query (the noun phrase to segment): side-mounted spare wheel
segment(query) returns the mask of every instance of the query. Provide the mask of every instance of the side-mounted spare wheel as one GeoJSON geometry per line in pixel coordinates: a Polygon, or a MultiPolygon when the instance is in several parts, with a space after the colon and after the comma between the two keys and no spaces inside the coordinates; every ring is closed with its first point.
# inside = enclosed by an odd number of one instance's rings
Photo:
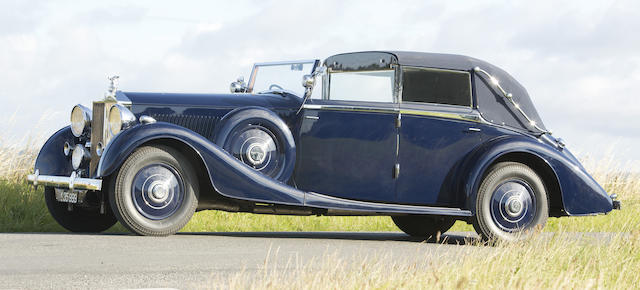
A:
{"type": "Polygon", "coordinates": [[[216,133],[215,143],[232,155],[250,167],[266,175],[283,182],[288,181],[292,174],[295,164],[295,143],[292,133],[284,121],[276,114],[266,109],[254,107],[235,109],[221,120],[222,125],[216,133]]]}
{"type": "Polygon", "coordinates": [[[78,232],[95,233],[104,231],[114,225],[117,221],[111,210],[107,209],[104,214],[100,213],[98,208],[87,208],[79,206],[74,206],[70,208],[68,203],[60,202],[56,200],[55,193],[55,189],[51,187],[45,187],[44,194],[46,204],[49,211],[56,222],[66,229],[73,232],[78,232]]]}
{"type": "Polygon", "coordinates": [[[442,216],[414,215],[410,215],[406,216],[392,216],[393,221],[397,227],[407,234],[413,237],[426,238],[434,238],[441,234],[442,234],[449,230],[454,224],[456,220],[454,217],[442,216]]]}
{"type": "Polygon", "coordinates": [[[529,167],[523,164],[515,162],[501,162],[491,167],[482,181],[478,191],[476,203],[476,215],[474,221],[474,228],[483,239],[495,241],[500,240],[513,241],[529,238],[535,229],[544,227],[549,215],[548,197],[543,181],[537,173],[529,167]]]}
{"type": "Polygon", "coordinates": [[[188,159],[176,149],[164,146],[144,146],[135,150],[125,161],[115,177],[115,182],[111,182],[110,195],[110,202],[116,216],[121,223],[130,230],[140,235],[161,236],[174,234],[182,228],[190,219],[193,215],[197,206],[199,189],[196,172],[188,159]]]}

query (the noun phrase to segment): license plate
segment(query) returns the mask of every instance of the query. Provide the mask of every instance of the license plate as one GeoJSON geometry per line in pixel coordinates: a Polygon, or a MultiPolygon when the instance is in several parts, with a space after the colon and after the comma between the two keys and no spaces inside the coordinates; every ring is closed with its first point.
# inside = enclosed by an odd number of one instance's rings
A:
{"type": "Polygon", "coordinates": [[[58,189],[56,191],[56,200],[60,202],[74,203],[74,204],[78,202],[78,193],[76,192],[67,191],[58,189]]]}

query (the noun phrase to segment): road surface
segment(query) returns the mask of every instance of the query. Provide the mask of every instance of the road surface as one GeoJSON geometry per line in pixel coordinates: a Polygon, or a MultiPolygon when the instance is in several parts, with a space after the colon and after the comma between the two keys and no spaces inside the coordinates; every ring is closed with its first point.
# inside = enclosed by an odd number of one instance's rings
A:
{"type": "Polygon", "coordinates": [[[251,233],[182,233],[167,237],[143,237],[126,234],[17,233],[0,233],[0,289],[15,288],[58,288],[62,289],[79,288],[129,288],[196,288],[210,286],[215,277],[223,277],[239,273],[256,274],[265,268],[276,269],[299,264],[306,265],[312,259],[320,260],[329,255],[336,255],[346,261],[378,256],[397,261],[422,261],[434,258],[453,258],[477,252],[492,251],[491,247],[465,246],[466,241],[477,239],[476,233],[453,233],[444,235],[446,243],[426,242],[412,239],[401,233],[346,233],[336,232],[270,233],[255,232],[251,233]]]}

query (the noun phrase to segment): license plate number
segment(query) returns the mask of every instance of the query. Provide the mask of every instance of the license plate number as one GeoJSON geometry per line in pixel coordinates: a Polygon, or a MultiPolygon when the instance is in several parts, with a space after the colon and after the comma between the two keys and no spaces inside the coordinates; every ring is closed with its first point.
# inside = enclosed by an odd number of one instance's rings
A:
{"type": "Polygon", "coordinates": [[[74,192],[60,190],[56,192],[56,199],[60,202],[74,203],[74,204],[78,202],[78,193],[74,192]]]}

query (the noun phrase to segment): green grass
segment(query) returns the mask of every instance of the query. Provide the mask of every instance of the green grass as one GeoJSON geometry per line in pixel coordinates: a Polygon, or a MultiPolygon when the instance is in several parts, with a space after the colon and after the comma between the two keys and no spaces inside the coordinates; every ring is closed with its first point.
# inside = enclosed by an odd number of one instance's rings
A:
{"type": "Polygon", "coordinates": [[[51,231],[64,231],[64,229],[56,223],[50,215],[44,201],[42,190],[35,191],[32,186],[28,186],[25,182],[19,182],[8,180],[0,180],[0,232],[28,232],[51,231]]]}
{"type": "MultiPolygon", "coordinates": [[[[196,213],[182,232],[228,232],[267,231],[399,231],[389,217],[377,216],[350,217],[302,216],[284,216],[238,213],[230,213],[219,211],[204,211],[196,213]]],[[[65,231],[51,217],[44,203],[42,188],[36,190],[22,181],[0,180],[0,232],[56,232],[65,231]]],[[[628,225],[640,225],[640,200],[632,199],[625,199],[623,194],[623,210],[604,215],[581,217],[550,218],[544,231],[597,232],[628,232],[632,230],[628,225]]],[[[473,231],[472,227],[459,220],[450,231],[473,231]]],[[[108,231],[113,232],[121,232],[126,231],[119,223],[108,231]]]]}

